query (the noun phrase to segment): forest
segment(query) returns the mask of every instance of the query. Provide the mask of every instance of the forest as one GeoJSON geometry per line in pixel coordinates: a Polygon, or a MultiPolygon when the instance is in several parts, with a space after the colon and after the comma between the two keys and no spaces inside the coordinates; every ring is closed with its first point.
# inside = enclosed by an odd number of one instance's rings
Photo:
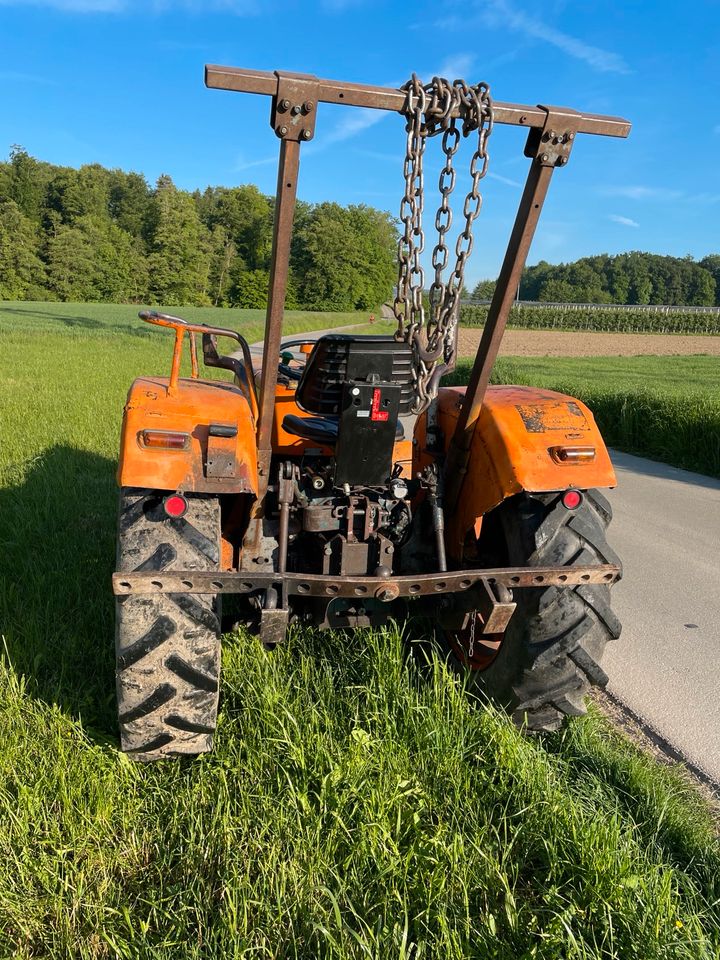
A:
{"type": "MultiPolygon", "coordinates": [[[[141,174],[90,164],[76,169],[39,161],[17,145],[0,165],[0,299],[151,303],[258,308],[266,305],[271,251],[274,199],[261,193],[256,186],[212,187],[191,192],[179,189],[166,174],[152,188],[141,174]]],[[[287,307],[315,310],[371,310],[392,296],[396,277],[397,223],[391,214],[365,205],[310,204],[299,201],[295,218],[287,307]]],[[[720,254],[711,254],[700,260],[629,251],[614,256],[603,254],[556,265],[542,261],[524,270],[519,299],[546,302],[626,304],[720,305],[720,254]]],[[[481,280],[472,292],[473,299],[491,298],[495,280],[481,280]]]]}
{"type": "MultiPolygon", "coordinates": [[[[629,304],[633,305],[658,304],[685,306],[707,306],[720,305],[720,254],[711,254],[698,261],[690,256],[680,258],[641,252],[629,252],[612,256],[605,254],[582,258],[574,262],[555,265],[542,261],[524,271],[519,291],[521,300],[557,303],[629,304]]],[[[472,299],[490,299],[495,285],[495,280],[483,280],[476,285],[472,293],[472,299]]]]}
{"type": "MultiPolygon", "coordinates": [[[[181,190],[164,174],[152,189],[142,175],[92,164],[75,169],[38,161],[20,147],[13,147],[8,162],[0,163],[0,299],[156,303],[179,305],[261,307],[266,303],[271,249],[274,200],[252,185],[207,188],[204,192],[181,190]]],[[[396,227],[391,215],[363,205],[297,203],[287,306],[318,310],[366,310],[376,307],[391,295],[396,274],[396,227]]]]}

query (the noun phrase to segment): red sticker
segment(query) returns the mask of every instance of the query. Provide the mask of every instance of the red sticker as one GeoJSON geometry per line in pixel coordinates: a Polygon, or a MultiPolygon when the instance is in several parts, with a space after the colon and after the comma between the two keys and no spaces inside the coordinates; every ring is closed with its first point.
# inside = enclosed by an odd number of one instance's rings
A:
{"type": "Polygon", "coordinates": [[[389,418],[389,411],[380,411],[381,391],[379,388],[375,388],[373,392],[371,411],[371,421],[387,421],[389,418]]]}

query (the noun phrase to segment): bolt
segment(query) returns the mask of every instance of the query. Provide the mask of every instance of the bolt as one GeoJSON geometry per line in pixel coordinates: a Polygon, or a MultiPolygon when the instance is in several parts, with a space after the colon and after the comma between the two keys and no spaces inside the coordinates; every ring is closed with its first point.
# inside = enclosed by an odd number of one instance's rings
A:
{"type": "Polygon", "coordinates": [[[290,101],[287,99],[282,99],[279,104],[279,108],[284,111],[288,110],[290,107],[290,101]]]}
{"type": "Polygon", "coordinates": [[[557,136],[553,139],[553,143],[558,144],[562,143],[563,141],[563,137],[559,136],[557,136]]]}
{"type": "Polygon", "coordinates": [[[551,130],[545,133],[543,137],[543,140],[548,141],[553,140],[555,137],[555,132],[551,130]]]}
{"type": "Polygon", "coordinates": [[[311,112],[314,108],[314,102],[311,100],[306,100],[303,106],[304,111],[307,113],[311,112]]]}
{"type": "Polygon", "coordinates": [[[288,132],[288,127],[284,125],[279,125],[281,126],[278,126],[276,131],[279,136],[285,136],[288,132]]]}
{"type": "Polygon", "coordinates": [[[547,153],[543,153],[540,158],[543,163],[548,161],[549,157],[547,153]]]}
{"type": "Polygon", "coordinates": [[[332,553],[332,548],[330,544],[327,544],[324,549],[324,554],[329,557],[332,553]]]}
{"type": "Polygon", "coordinates": [[[566,156],[560,157],[559,161],[560,165],[564,165],[567,164],[568,160],[569,159],[566,156]]]}
{"type": "Polygon", "coordinates": [[[297,104],[292,107],[291,112],[292,116],[298,116],[296,115],[300,114],[302,108],[298,105],[297,104]]]}
{"type": "Polygon", "coordinates": [[[567,140],[570,141],[574,140],[575,134],[572,132],[571,132],[567,134],[567,140]]]}
{"type": "Polygon", "coordinates": [[[310,140],[312,137],[312,132],[308,129],[303,129],[301,132],[301,138],[304,140],[310,140]]]}

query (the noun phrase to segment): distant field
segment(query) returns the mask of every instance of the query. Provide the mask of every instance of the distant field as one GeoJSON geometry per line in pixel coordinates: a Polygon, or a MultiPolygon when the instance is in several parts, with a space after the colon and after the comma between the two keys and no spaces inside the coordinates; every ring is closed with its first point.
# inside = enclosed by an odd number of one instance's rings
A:
{"type": "MultiPolygon", "coordinates": [[[[121,333],[142,337],[157,335],[157,331],[137,318],[138,310],[161,308],[99,303],[19,302],[0,301],[0,331],[4,335],[15,332],[32,333],[46,332],[102,336],[115,333],[121,333]]],[[[206,323],[237,330],[250,341],[260,339],[263,334],[265,311],[261,310],[204,307],[172,307],[164,311],[192,322],[206,323]]],[[[289,333],[366,323],[369,312],[323,313],[304,311],[286,311],[284,332],[289,333]]],[[[168,332],[160,331],[160,335],[169,336],[168,332]]]]}
{"type": "MultiPolygon", "coordinates": [[[[225,637],[220,721],[215,752],[199,760],[138,767],[117,751],[114,687],[112,574],[117,493],[114,477],[121,412],[128,384],[140,373],[167,373],[172,337],[133,320],[134,308],[79,305],[1,304],[0,317],[0,957],[55,960],[205,960],[209,958],[326,960],[560,960],[716,960],[720,954],[720,847],[713,818],[679,771],[660,767],[593,715],[548,738],[524,738],[501,713],[470,703],[423,637],[405,637],[402,627],[356,636],[297,629],[271,656],[242,631],[225,637]]],[[[260,339],[259,318],[225,311],[203,315],[260,339]]],[[[699,367],[681,370],[664,360],[655,373],[676,377],[677,397],[683,377],[710,376],[699,367]]],[[[318,329],[332,325],[326,314],[308,320],[318,329]]],[[[504,371],[531,378],[530,364],[504,371]]],[[[335,315],[336,323],[353,322],[354,315],[335,315]]]]}
{"type": "MultiPolygon", "coordinates": [[[[703,312],[679,308],[654,310],[639,308],[590,307],[570,304],[555,304],[551,305],[522,305],[511,308],[509,326],[525,329],[631,333],[678,334],[720,334],[720,310],[703,312]]],[[[483,326],[487,315],[488,306],[464,304],[460,311],[460,323],[465,326],[483,326]]]]}

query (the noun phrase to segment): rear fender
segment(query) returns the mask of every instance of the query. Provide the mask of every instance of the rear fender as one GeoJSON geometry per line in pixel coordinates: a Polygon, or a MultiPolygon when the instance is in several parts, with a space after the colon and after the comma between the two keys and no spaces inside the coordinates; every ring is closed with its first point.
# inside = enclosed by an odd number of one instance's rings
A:
{"type": "Polygon", "coordinates": [[[168,393],[168,378],[143,377],[136,380],[130,389],[123,415],[118,480],[120,486],[187,492],[257,494],[257,457],[255,420],[245,395],[237,386],[227,382],[180,379],[174,393],[168,393]],[[185,449],[149,448],[142,437],[146,430],[175,432],[188,435],[185,449]],[[231,436],[212,436],[224,433],[231,436]]]}
{"type": "MultiPolygon", "coordinates": [[[[590,410],[579,400],[557,392],[524,386],[493,386],[488,388],[473,437],[467,471],[454,514],[446,517],[446,537],[448,554],[460,559],[466,534],[472,529],[479,533],[482,516],[509,497],[521,492],[552,492],[574,487],[582,489],[616,486],[616,478],[606,447],[590,410]],[[582,463],[557,463],[550,452],[552,447],[589,446],[595,449],[593,461],[582,463]]],[[[453,387],[439,390],[437,417],[446,450],[453,435],[465,388],[453,387]]],[[[418,448],[424,448],[424,438],[420,435],[418,448]]]]}

